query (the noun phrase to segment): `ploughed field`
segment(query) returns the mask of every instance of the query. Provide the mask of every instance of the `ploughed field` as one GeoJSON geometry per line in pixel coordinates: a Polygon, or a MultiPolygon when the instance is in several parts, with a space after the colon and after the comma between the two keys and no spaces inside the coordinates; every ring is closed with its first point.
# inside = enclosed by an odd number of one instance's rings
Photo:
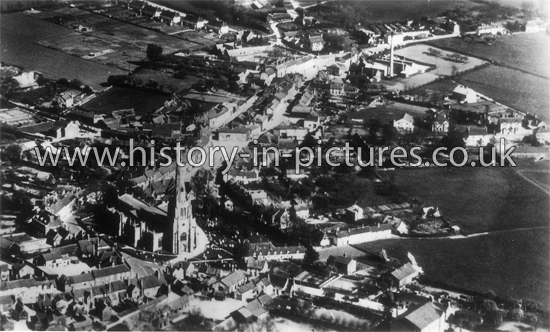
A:
{"type": "Polygon", "coordinates": [[[47,38],[61,38],[74,32],[70,29],[66,28],[23,14],[1,14],[0,38],[2,42],[2,49],[0,55],[2,62],[11,65],[22,67],[26,70],[31,70],[43,73],[46,77],[56,79],[63,78],[72,79],[76,78],[96,89],[101,89],[100,84],[106,82],[108,75],[126,74],[126,72],[120,69],[96,63],[74,56],[39,45],[35,42],[47,38]]]}

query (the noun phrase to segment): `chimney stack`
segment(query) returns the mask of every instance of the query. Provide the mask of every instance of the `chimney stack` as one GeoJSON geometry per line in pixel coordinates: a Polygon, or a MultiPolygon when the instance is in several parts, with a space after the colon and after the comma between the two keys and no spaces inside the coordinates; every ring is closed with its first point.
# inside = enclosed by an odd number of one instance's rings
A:
{"type": "Polygon", "coordinates": [[[393,77],[394,75],[394,50],[393,37],[394,35],[392,30],[391,34],[390,49],[390,66],[388,75],[389,77],[393,77]]]}

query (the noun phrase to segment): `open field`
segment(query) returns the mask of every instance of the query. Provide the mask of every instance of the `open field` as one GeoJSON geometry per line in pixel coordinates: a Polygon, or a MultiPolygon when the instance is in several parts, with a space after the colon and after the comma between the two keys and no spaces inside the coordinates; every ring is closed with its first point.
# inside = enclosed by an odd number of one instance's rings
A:
{"type": "Polygon", "coordinates": [[[122,74],[126,71],[96,63],[35,44],[35,41],[46,38],[62,38],[66,35],[71,34],[73,30],[58,26],[52,24],[24,14],[1,14],[1,22],[0,37],[2,41],[2,47],[1,58],[4,63],[43,73],[46,77],[56,79],[63,78],[72,79],[76,78],[96,89],[101,89],[100,83],[106,82],[108,75],[122,74]]]}
{"type": "MultiPolygon", "coordinates": [[[[148,29],[134,24],[150,22],[135,22],[129,23],[75,8],[63,8],[31,15],[49,22],[62,22],[63,26],[72,27],[81,25],[92,30],[84,33],[77,32],[73,30],[69,33],[58,36],[36,40],[38,44],[73,55],[86,58],[93,61],[127,70],[135,69],[135,62],[140,61],[144,58],[147,45],[151,43],[162,45],[164,53],[172,53],[183,50],[198,50],[204,46],[188,40],[181,39],[148,29]]],[[[211,42],[205,39],[205,44],[211,42]]],[[[116,14],[120,14],[118,8],[116,14]]]]}
{"type": "Polygon", "coordinates": [[[357,246],[371,253],[379,253],[381,249],[386,249],[388,255],[399,258],[403,263],[408,261],[406,252],[411,252],[430,279],[441,281],[454,286],[483,292],[489,290],[494,290],[498,295],[524,299],[532,299],[547,307],[550,300],[549,269],[549,258],[548,228],[535,230],[499,233],[463,239],[422,239],[384,240],[362,244],[357,246]]]}
{"type": "Polygon", "coordinates": [[[463,63],[446,60],[445,58],[453,53],[441,50],[441,55],[438,57],[427,54],[429,48],[437,49],[423,44],[418,44],[402,48],[395,51],[396,54],[407,58],[436,66],[437,67],[429,72],[441,76],[448,76],[452,74],[453,66],[456,66],[458,72],[466,71],[486,63],[487,62],[474,57],[468,57],[467,61],[463,63]]]}
{"type": "MultiPolygon", "coordinates": [[[[312,13],[322,21],[329,21],[339,23],[351,23],[360,22],[363,24],[372,23],[393,22],[402,20],[417,19],[426,16],[436,16],[447,10],[452,9],[459,4],[463,4],[468,7],[475,4],[469,1],[462,1],[434,0],[430,1],[420,0],[402,0],[394,1],[372,0],[363,0],[361,1],[332,1],[323,5],[309,8],[312,13]]],[[[298,4],[306,6],[315,4],[317,1],[302,0],[298,0],[298,4]]]]}
{"type": "Polygon", "coordinates": [[[458,82],[467,86],[503,104],[524,112],[539,116],[547,121],[550,119],[549,108],[550,110],[550,100],[549,96],[550,86],[550,80],[521,72],[516,70],[498,66],[491,66],[468,73],[460,77],[458,82]]]}
{"type": "Polygon", "coordinates": [[[546,62],[550,57],[550,36],[544,33],[530,34],[525,33],[509,36],[497,37],[496,42],[492,45],[488,45],[481,43],[466,42],[460,38],[456,38],[442,39],[429,42],[433,45],[455,50],[462,53],[494,60],[500,64],[523,70],[538,75],[542,75],[550,78],[550,68],[546,62]]]}
{"type": "Polygon", "coordinates": [[[114,87],[109,90],[101,94],[82,106],[85,109],[100,114],[107,114],[113,111],[123,109],[134,108],[136,115],[141,115],[149,113],[160,108],[169,97],[167,96],[144,91],[122,88],[118,87],[114,87]]]}
{"type": "Polygon", "coordinates": [[[435,68],[423,74],[416,74],[406,78],[402,77],[397,77],[390,80],[385,80],[381,82],[389,91],[394,91],[426,85],[443,76],[450,76],[453,72],[453,66],[459,72],[463,72],[485,64],[487,62],[474,57],[468,57],[468,60],[464,63],[452,61],[445,59],[453,53],[441,50],[441,55],[437,57],[428,54],[428,49],[432,48],[437,50],[437,48],[422,44],[416,44],[399,49],[395,51],[396,54],[418,62],[435,66],[435,68]]]}
{"type": "Polygon", "coordinates": [[[550,202],[546,193],[524,180],[516,172],[515,168],[490,167],[492,168],[430,168],[411,170],[403,170],[395,173],[397,185],[403,190],[411,195],[419,198],[427,204],[438,206],[443,215],[450,218],[467,233],[472,233],[549,225],[549,214],[550,202]]]}

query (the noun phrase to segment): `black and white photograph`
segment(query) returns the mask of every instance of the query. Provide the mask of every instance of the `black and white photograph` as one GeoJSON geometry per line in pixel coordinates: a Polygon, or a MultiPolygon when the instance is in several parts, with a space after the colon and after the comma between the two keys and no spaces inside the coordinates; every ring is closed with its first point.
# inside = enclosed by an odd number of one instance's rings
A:
{"type": "Polygon", "coordinates": [[[0,0],[0,331],[180,331],[295,332],[369,331],[384,332],[550,332],[550,0],[0,0]]]}

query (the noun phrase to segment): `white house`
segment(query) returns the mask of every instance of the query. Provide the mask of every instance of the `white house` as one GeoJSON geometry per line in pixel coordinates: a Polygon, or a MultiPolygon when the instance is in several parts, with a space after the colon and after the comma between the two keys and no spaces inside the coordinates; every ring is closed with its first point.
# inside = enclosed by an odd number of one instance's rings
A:
{"type": "Polygon", "coordinates": [[[444,114],[439,114],[434,120],[432,124],[432,131],[435,132],[441,132],[445,133],[448,132],[449,128],[449,122],[444,114]]]}
{"type": "Polygon", "coordinates": [[[414,129],[414,118],[410,115],[406,113],[405,113],[403,117],[403,118],[396,120],[393,121],[393,127],[399,131],[400,132],[412,132],[414,129]]]}
{"type": "Polygon", "coordinates": [[[354,205],[346,209],[345,214],[345,215],[348,220],[355,221],[359,220],[364,218],[363,213],[363,209],[360,207],[356,205],[354,205]]]}
{"type": "Polygon", "coordinates": [[[506,32],[506,28],[500,23],[493,23],[489,24],[483,24],[477,28],[476,33],[477,35],[486,34],[491,34],[493,35],[502,34],[506,32]]]}
{"type": "Polygon", "coordinates": [[[391,237],[391,226],[387,225],[381,225],[377,226],[362,226],[357,228],[351,229],[337,230],[331,235],[332,244],[337,246],[341,246],[351,244],[356,244],[384,239],[387,239],[391,237]]]}
{"type": "Polygon", "coordinates": [[[476,103],[477,101],[477,93],[472,89],[462,85],[458,85],[453,91],[452,96],[453,99],[456,99],[462,102],[467,103],[476,103]]]}

